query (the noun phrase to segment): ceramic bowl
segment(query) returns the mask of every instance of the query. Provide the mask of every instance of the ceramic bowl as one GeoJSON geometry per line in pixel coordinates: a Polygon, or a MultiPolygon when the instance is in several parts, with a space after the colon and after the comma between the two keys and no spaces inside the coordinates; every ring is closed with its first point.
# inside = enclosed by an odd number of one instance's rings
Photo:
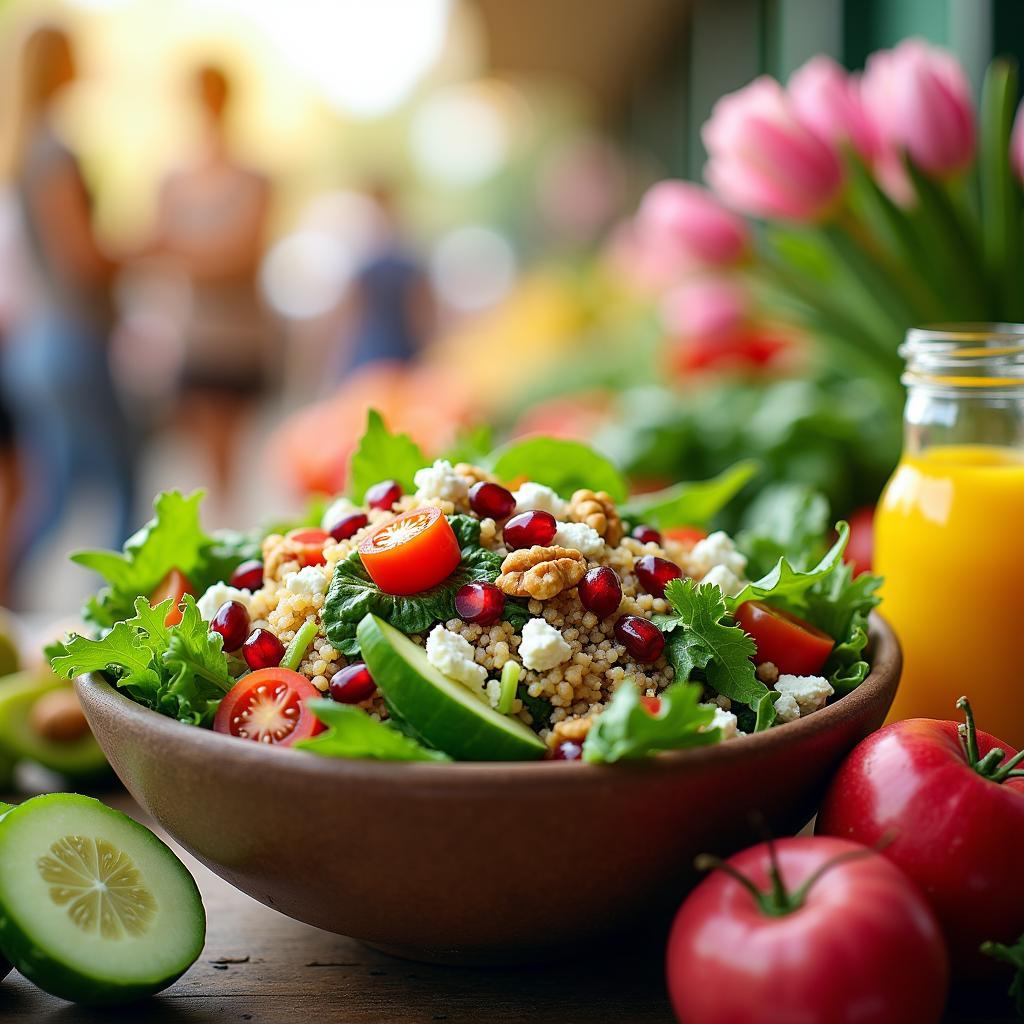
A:
{"type": "Polygon", "coordinates": [[[898,641],[881,618],[871,617],[873,672],[855,692],[809,717],[760,734],[633,763],[597,767],[578,762],[419,764],[331,760],[297,750],[275,750],[175,722],[133,703],[96,674],[78,679],[77,688],[90,725],[117,773],[133,796],[175,840],[237,888],[286,915],[409,958],[466,963],[510,962],[541,958],[667,919],[695,878],[692,862],[701,851],[727,855],[757,839],[766,827],[776,836],[796,831],[810,819],[835,769],[855,744],[881,725],[895,694],[902,664],[898,641]]]}

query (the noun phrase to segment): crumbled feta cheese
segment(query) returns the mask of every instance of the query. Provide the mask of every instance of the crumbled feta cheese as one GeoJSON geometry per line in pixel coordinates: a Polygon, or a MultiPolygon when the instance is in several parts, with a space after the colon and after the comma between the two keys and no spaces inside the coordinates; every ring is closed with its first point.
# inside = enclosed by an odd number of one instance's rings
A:
{"type": "Polygon", "coordinates": [[[415,473],[414,480],[417,489],[415,497],[426,500],[437,499],[455,502],[465,499],[468,495],[469,481],[464,477],[456,473],[451,463],[443,459],[438,459],[429,467],[422,468],[415,473]]]}
{"type": "Polygon", "coordinates": [[[797,702],[791,694],[787,693],[783,693],[774,701],[774,705],[776,712],[778,721],[785,723],[793,721],[800,717],[800,708],[797,702]]]}
{"type": "Polygon", "coordinates": [[[428,661],[444,675],[460,683],[479,696],[486,699],[483,689],[484,682],[487,676],[487,669],[475,662],[473,648],[467,640],[459,634],[437,624],[427,637],[426,650],[428,661]]]}
{"type": "Polygon", "coordinates": [[[527,669],[535,671],[547,671],[566,661],[572,654],[571,648],[559,631],[542,618],[535,618],[528,621],[522,628],[522,642],[518,650],[523,664],[527,669]]]}
{"type": "Polygon", "coordinates": [[[307,566],[298,571],[286,575],[284,582],[286,591],[295,594],[304,594],[312,596],[318,594],[323,595],[327,590],[330,580],[327,570],[320,566],[307,566]]]}
{"type": "Polygon", "coordinates": [[[708,728],[717,728],[721,730],[721,740],[726,740],[734,738],[739,735],[738,722],[738,718],[734,713],[724,710],[716,704],[715,706],[714,717],[708,728]]]}
{"type": "Polygon", "coordinates": [[[212,621],[220,607],[228,601],[237,601],[243,605],[248,612],[252,595],[251,591],[238,589],[221,582],[210,586],[197,602],[197,608],[202,618],[208,622],[212,621]]]}
{"type": "Polygon", "coordinates": [[[833,695],[834,689],[825,678],[818,676],[799,676],[788,674],[781,674],[773,687],[781,693],[787,694],[798,704],[801,715],[806,715],[818,710],[824,706],[828,698],[833,695]]]}
{"type": "Polygon", "coordinates": [[[486,697],[492,708],[496,709],[500,700],[501,692],[501,680],[496,678],[492,678],[487,681],[485,689],[486,697]]]}
{"type": "Polygon", "coordinates": [[[546,486],[532,482],[526,482],[513,494],[516,500],[515,515],[530,510],[538,510],[547,511],[558,519],[563,518],[568,514],[569,506],[554,490],[546,486]]]}
{"type": "Polygon", "coordinates": [[[746,584],[746,581],[738,577],[734,572],[724,565],[715,565],[701,579],[701,584],[712,584],[718,586],[725,596],[734,596],[740,592],[746,584]]]}
{"type": "Polygon", "coordinates": [[[597,558],[603,553],[605,546],[603,538],[590,526],[582,523],[558,522],[557,530],[552,543],[565,548],[578,550],[581,554],[588,558],[597,558]]]}
{"type": "Polygon", "coordinates": [[[747,566],[747,558],[737,550],[731,537],[723,531],[718,531],[697,542],[689,555],[688,562],[691,575],[695,577],[705,576],[714,566],[723,566],[737,577],[742,578],[747,566]]]}
{"type": "Polygon", "coordinates": [[[326,507],[321,520],[321,528],[327,531],[331,530],[341,519],[353,512],[357,511],[357,506],[347,498],[342,496],[335,499],[326,507]]]}

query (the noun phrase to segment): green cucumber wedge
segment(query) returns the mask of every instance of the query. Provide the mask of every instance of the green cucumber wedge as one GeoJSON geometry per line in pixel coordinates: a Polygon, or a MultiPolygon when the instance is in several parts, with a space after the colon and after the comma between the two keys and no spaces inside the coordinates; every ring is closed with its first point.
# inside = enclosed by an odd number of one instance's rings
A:
{"type": "Polygon", "coordinates": [[[397,629],[372,614],[367,614],[358,624],[357,635],[363,658],[374,680],[390,705],[428,743],[457,760],[472,761],[503,761],[540,759],[547,750],[542,740],[518,719],[498,713],[459,683],[440,673],[427,659],[425,651],[397,629]]]}
{"type": "Polygon", "coordinates": [[[100,1005],[131,1001],[153,994],[175,981],[200,956],[205,940],[205,912],[197,886],[185,866],[161,840],[131,818],[89,797],[71,794],[50,794],[29,799],[0,817],[0,951],[28,979],[50,994],[78,1003],[100,1005]]]}

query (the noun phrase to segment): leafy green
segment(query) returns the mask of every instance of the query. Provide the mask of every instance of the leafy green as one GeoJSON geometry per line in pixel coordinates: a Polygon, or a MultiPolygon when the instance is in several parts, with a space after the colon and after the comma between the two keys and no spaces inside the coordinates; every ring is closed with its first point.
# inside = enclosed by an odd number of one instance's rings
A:
{"type": "Polygon", "coordinates": [[[193,596],[187,595],[183,601],[181,623],[169,627],[165,625],[170,599],[152,608],[144,597],[136,598],[133,618],[118,622],[99,640],[72,634],[64,643],[64,653],[52,659],[52,667],[57,675],[70,679],[88,672],[105,672],[136,701],[158,712],[194,725],[209,725],[221,698],[235,684],[222,648],[222,635],[210,630],[199,614],[193,596]]]}
{"type": "Polygon", "coordinates": [[[517,688],[516,694],[530,714],[534,724],[538,729],[549,727],[551,716],[553,712],[553,707],[549,701],[543,698],[530,696],[526,683],[520,683],[517,688]]]}
{"type": "Polygon", "coordinates": [[[415,489],[413,478],[416,471],[424,466],[427,461],[417,444],[407,434],[393,434],[387,428],[379,412],[372,408],[368,413],[367,426],[350,461],[349,474],[349,497],[358,504],[362,502],[369,487],[379,482],[392,479],[398,481],[407,492],[415,489]]]}
{"type": "Polygon", "coordinates": [[[443,458],[453,465],[463,462],[474,464],[484,464],[489,458],[490,454],[494,447],[494,429],[489,425],[480,425],[458,433],[451,447],[443,454],[443,458]]]}
{"type": "Polygon", "coordinates": [[[636,496],[620,505],[621,517],[634,524],[643,523],[662,529],[683,525],[703,526],[710,522],[758,472],[759,464],[756,460],[745,460],[735,464],[709,480],[682,483],[651,493],[636,496]]]}
{"type": "Polygon", "coordinates": [[[720,740],[720,729],[709,727],[714,718],[714,706],[699,704],[702,688],[698,684],[679,682],[672,684],[660,694],[660,707],[657,714],[652,714],[645,706],[636,687],[628,681],[619,686],[606,708],[595,720],[584,742],[583,759],[591,763],[612,763],[620,760],[642,758],[659,751],[673,750],[716,743],[720,740]]]}
{"type": "Polygon", "coordinates": [[[373,718],[363,709],[324,699],[307,701],[307,706],[328,729],[315,737],[296,742],[295,747],[325,757],[356,759],[372,759],[388,761],[425,761],[442,762],[452,760],[441,751],[429,749],[391,725],[373,718]]]}
{"type": "Polygon", "coordinates": [[[542,436],[535,436],[507,444],[494,452],[490,459],[490,470],[500,478],[507,481],[524,478],[550,487],[563,497],[568,499],[575,490],[584,488],[607,492],[615,502],[623,502],[629,493],[626,479],[613,462],[590,447],[578,441],[542,436]]]}
{"type": "Polygon", "coordinates": [[[743,517],[743,526],[736,538],[737,547],[748,557],[747,575],[760,576],[769,572],[779,559],[785,557],[796,569],[805,569],[819,559],[826,549],[829,520],[829,504],[826,495],[809,485],[795,482],[777,482],[766,487],[748,506],[743,517]]]}
{"type": "Polygon", "coordinates": [[[835,572],[842,563],[842,556],[849,538],[849,525],[841,521],[836,527],[838,535],[837,540],[815,566],[806,572],[795,569],[786,557],[780,557],[774,568],[758,580],[748,584],[735,596],[727,599],[730,611],[747,601],[754,600],[782,601],[791,608],[804,606],[806,593],[815,585],[835,572]]]}
{"type": "Polygon", "coordinates": [[[768,729],[775,723],[777,715],[774,702],[778,696],[777,691],[767,689],[759,698],[753,708],[755,715],[754,732],[760,732],[768,729]]]}
{"type": "Polygon", "coordinates": [[[723,623],[722,619],[726,616],[726,603],[720,588],[713,585],[699,585],[692,579],[679,579],[669,582],[664,595],[676,613],[679,625],[668,634],[665,653],[674,669],[676,680],[689,680],[695,669],[702,669],[708,682],[718,693],[744,704],[755,705],[763,696],[767,688],[756,677],[752,660],[756,649],[753,639],[740,627],[723,623]]]}
{"type": "Polygon", "coordinates": [[[981,953],[1014,968],[1015,972],[1009,988],[1008,994],[1013,1001],[1016,1013],[1019,1017],[1024,1018],[1024,933],[1013,946],[990,941],[981,944],[981,953]]]}
{"type": "Polygon", "coordinates": [[[835,645],[824,667],[823,671],[838,696],[845,695],[861,684],[870,672],[870,664],[862,657],[868,641],[866,629],[866,619],[858,613],[853,622],[848,637],[835,645]]]}
{"type": "Polygon", "coordinates": [[[259,529],[248,531],[216,530],[201,547],[198,564],[189,577],[196,591],[201,594],[211,584],[229,580],[233,572],[243,561],[262,558],[262,541],[268,531],[259,529]]]}
{"type": "Polygon", "coordinates": [[[177,568],[191,578],[210,540],[199,525],[199,506],[204,492],[198,490],[186,497],[175,489],[158,495],[154,503],[155,517],[125,542],[122,553],[107,551],[83,551],[71,555],[72,561],[101,575],[108,584],[86,605],[86,619],[104,629],[132,616],[136,597],[150,595],[171,569],[177,568]]]}
{"type": "MultiPolygon", "coordinates": [[[[374,584],[355,550],[337,566],[325,599],[322,616],[326,634],[336,649],[347,655],[358,653],[357,625],[366,614],[373,613],[407,634],[425,633],[436,623],[456,617],[455,593],[468,582],[493,582],[500,573],[501,556],[479,545],[480,521],[465,515],[448,517],[462,549],[462,561],[448,578],[429,590],[407,596],[385,594],[374,584]]],[[[524,607],[507,601],[506,612],[512,620],[526,611],[524,607]]]]}
{"type": "Polygon", "coordinates": [[[809,589],[804,598],[804,611],[807,619],[838,641],[845,641],[850,635],[854,620],[859,617],[865,620],[870,611],[882,601],[877,593],[883,579],[867,572],[854,577],[854,567],[848,563],[840,563],[834,571],[809,589]]]}

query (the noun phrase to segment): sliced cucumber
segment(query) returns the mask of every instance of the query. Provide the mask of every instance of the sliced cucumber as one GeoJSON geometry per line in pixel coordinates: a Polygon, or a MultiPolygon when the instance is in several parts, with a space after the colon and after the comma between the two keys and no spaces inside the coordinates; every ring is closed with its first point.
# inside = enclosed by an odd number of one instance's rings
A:
{"type": "Polygon", "coordinates": [[[374,680],[397,714],[430,744],[457,760],[486,761],[539,759],[546,752],[545,743],[519,719],[500,714],[458,682],[443,675],[428,661],[425,651],[397,629],[372,614],[367,614],[356,627],[360,650],[374,680]]]}
{"type": "Polygon", "coordinates": [[[50,736],[41,731],[33,714],[39,702],[74,693],[69,684],[48,672],[24,672],[0,681],[0,748],[14,758],[32,760],[57,773],[76,779],[92,779],[107,774],[109,770],[102,751],[86,726],[80,735],[50,736]]]}
{"type": "Polygon", "coordinates": [[[74,794],[51,794],[27,800],[0,817],[0,950],[26,978],[51,994],[77,1003],[104,1004],[130,1001],[155,993],[177,979],[200,956],[205,940],[205,914],[199,891],[187,869],[168,847],[145,827],[94,799],[74,794]]]}

